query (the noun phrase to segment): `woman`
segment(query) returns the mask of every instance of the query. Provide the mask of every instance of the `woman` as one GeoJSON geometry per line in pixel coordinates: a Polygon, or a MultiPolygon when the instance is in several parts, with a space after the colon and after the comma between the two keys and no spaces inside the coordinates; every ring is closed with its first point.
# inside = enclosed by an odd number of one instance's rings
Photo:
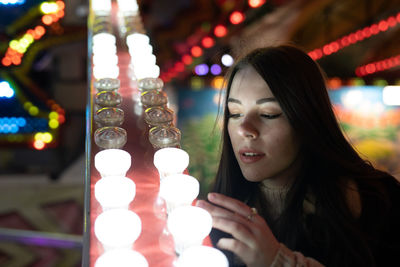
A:
{"type": "Polygon", "coordinates": [[[378,170],[361,158],[344,137],[335,118],[321,72],[317,64],[305,53],[293,46],[284,46],[256,49],[240,60],[232,69],[228,80],[224,116],[222,153],[213,193],[208,194],[208,202],[199,200],[197,205],[208,210],[213,216],[213,229],[211,236],[214,245],[225,251],[232,266],[389,266],[389,262],[399,263],[397,256],[400,252],[400,185],[390,174],[378,170]]]}

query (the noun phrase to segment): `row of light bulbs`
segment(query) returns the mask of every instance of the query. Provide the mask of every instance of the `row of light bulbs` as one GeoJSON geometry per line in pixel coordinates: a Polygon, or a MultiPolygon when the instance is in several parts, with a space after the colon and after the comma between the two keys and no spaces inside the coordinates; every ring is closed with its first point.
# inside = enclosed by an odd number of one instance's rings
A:
{"type": "MultiPolygon", "coordinates": [[[[102,150],[95,155],[94,163],[102,178],[94,185],[95,197],[104,211],[95,219],[94,231],[97,238],[103,246],[104,252],[95,262],[95,267],[114,266],[148,266],[148,261],[141,253],[131,248],[141,233],[142,227],[140,216],[128,209],[136,194],[136,186],[133,180],[125,176],[131,166],[132,159],[130,154],[122,149],[126,142],[126,132],[121,126],[124,119],[124,113],[120,106],[122,99],[119,93],[119,75],[118,60],[115,36],[111,34],[111,0],[92,0],[91,6],[95,16],[94,34],[92,39],[94,88],[98,91],[95,97],[96,111],[94,118],[98,128],[94,135],[95,142],[102,150]]],[[[158,77],[160,72],[147,35],[137,32],[138,25],[123,25],[122,32],[126,33],[126,41],[131,59],[129,74],[130,78],[136,81],[140,92],[140,101],[145,110],[144,119],[151,128],[149,132],[149,140],[155,149],[154,164],[159,173],[160,179],[159,198],[166,208],[161,210],[166,218],[166,231],[172,235],[178,257],[174,265],[178,267],[193,266],[214,266],[228,267],[228,262],[224,254],[215,248],[201,245],[212,229],[212,217],[206,210],[192,205],[199,193],[199,183],[197,179],[184,173],[189,163],[189,154],[180,148],[180,131],[173,124],[173,111],[168,108],[168,99],[162,88],[164,83],[158,77]]],[[[119,15],[123,22],[139,21],[137,1],[118,0],[119,15]]]]}

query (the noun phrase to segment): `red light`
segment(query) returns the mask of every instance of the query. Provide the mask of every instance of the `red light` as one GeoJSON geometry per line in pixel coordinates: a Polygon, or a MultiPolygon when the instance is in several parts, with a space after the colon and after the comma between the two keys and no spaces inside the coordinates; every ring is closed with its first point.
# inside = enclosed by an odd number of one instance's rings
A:
{"type": "Polygon", "coordinates": [[[213,39],[214,38],[212,38],[208,36],[206,37],[204,37],[201,42],[203,47],[208,48],[212,47],[215,43],[213,39]]]}
{"type": "Polygon", "coordinates": [[[375,65],[371,63],[371,64],[366,65],[365,70],[366,68],[366,73],[369,74],[371,74],[375,72],[376,70],[375,65]]]}
{"type": "Polygon", "coordinates": [[[323,53],[326,55],[330,55],[332,53],[331,49],[329,45],[325,45],[323,48],[323,53]]]}
{"type": "Polygon", "coordinates": [[[183,72],[185,67],[183,63],[182,62],[179,62],[175,63],[174,69],[178,72],[183,72]]]}
{"type": "Polygon", "coordinates": [[[55,15],[56,15],[56,17],[60,18],[64,17],[65,14],[63,10],[59,10],[55,15]]]}
{"type": "Polygon", "coordinates": [[[393,16],[389,17],[387,20],[387,24],[388,22],[389,27],[394,27],[397,23],[396,18],[393,16]]]}
{"type": "Polygon", "coordinates": [[[379,33],[379,28],[377,24],[373,24],[370,29],[371,29],[372,34],[374,35],[378,33],[379,33]]]}
{"type": "Polygon", "coordinates": [[[58,7],[60,10],[65,8],[65,3],[62,1],[58,1],[55,3],[59,6],[58,7]]]}
{"type": "Polygon", "coordinates": [[[363,40],[365,37],[362,30],[358,30],[356,33],[356,39],[359,41],[363,40]]]}
{"type": "Polygon", "coordinates": [[[231,23],[237,25],[235,24],[239,24],[244,21],[244,15],[243,13],[238,11],[234,11],[230,16],[230,18],[229,18],[231,23]]]}
{"type": "Polygon", "coordinates": [[[396,17],[397,22],[400,23],[400,12],[399,12],[396,17]]]}
{"type": "Polygon", "coordinates": [[[342,38],[340,42],[342,46],[343,47],[347,46],[351,43],[349,43],[349,38],[346,36],[342,38]]]}
{"type": "Polygon", "coordinates": [[[42,36],[45,32],[45,28],[42,26],[37,26],[36,28],[35,26],[35,31],[38,35],[42,36]]]}
{"type": "Polygon", "coordinates": [[[182,56],[182,62],[187,65],[190,65],[193,61],[192,57],[189,55],[186,55],[182,56]]]}
{"type": "Polygon", "coordinates": [[[222,37],[226,35],[227,33],[227,28],[225,26],[221,25],[217,25],[214,29],[214,32],[215,36],[220,37],[222,37]]]}
{"type": "Polygon", "coordinates": [[[356,34],[352,33],[349,35],[349,41],[352,45],[353,44],[357,42],[357,39],[356,34]]]}
{"type": "Polygon", "coordinates": [[[385,21],[380,21],[378,25],[379,30],[382,31],[386,31],[388,28],[388,23],[385,21]]]}
{"type": "Polygon", "coordinates": [[[39,140],[35,140],[33,144],[33,146],[36,150],[40,150],[44,149],[45,145],[45,143],[43,141],[39,140]]]}
{"type": "Polygon", "coordinates": [[[63,114],[59,114],[58,117],[58,122],[61,124],[65,122],[65,116],[63,114]]]}
{"type": "Polygon", "coordinates": [[[198,46],[193,46],[191,49],[191,53],[193,56],[194,57],[200,57],[203,53],[202,48],[201,48],[198,46]]]}
{"type": "Polygon", "coordinates": [[[251,8],[257,8],[261,6],[265,3],[265,0],[248,0],[248,3],[251,8]]]}
{"type": "Polygon", "coordinates": [[[44,15],[42,18],[42,22],[47,25],[50,25],[53,21],[52,17],[49,15],[44,15]]]}
{"type": "Polygon", "coordinates": [[[365,38],[369,38],[372,34],[372,33],[369,27],[367,27],[362,30],[362,31],[365,38]]]}

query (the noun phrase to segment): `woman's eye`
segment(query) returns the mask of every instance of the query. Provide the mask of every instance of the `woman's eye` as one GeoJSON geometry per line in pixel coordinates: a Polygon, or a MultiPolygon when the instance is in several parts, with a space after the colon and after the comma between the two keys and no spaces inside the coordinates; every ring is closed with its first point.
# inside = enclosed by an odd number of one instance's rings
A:
{"type": "Polygon", "coordinates": [[[229,113],[228,118],[238,118],[242,115],[240,113],[229,113]]]}
{"type": "Polygon", "coordinates": [[[281,113],[277,114],[261,114],[260,116],[267,119],[274,119],[279,117],[283,114],[281,113]]]}

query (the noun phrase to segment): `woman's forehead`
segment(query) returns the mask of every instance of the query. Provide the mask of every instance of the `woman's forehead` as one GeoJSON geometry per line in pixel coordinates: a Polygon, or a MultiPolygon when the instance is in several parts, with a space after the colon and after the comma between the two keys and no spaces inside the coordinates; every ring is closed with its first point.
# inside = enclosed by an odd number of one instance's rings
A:
{"type": "Polygon", "coordinates": [[[239,98],[248,97],[274,97],[268,85],[265,81],[255,69],[251,66],[247,66],[239,70],[235,75],[232,81],[231,88],[230,87],[229,97],[239,98]]]}

